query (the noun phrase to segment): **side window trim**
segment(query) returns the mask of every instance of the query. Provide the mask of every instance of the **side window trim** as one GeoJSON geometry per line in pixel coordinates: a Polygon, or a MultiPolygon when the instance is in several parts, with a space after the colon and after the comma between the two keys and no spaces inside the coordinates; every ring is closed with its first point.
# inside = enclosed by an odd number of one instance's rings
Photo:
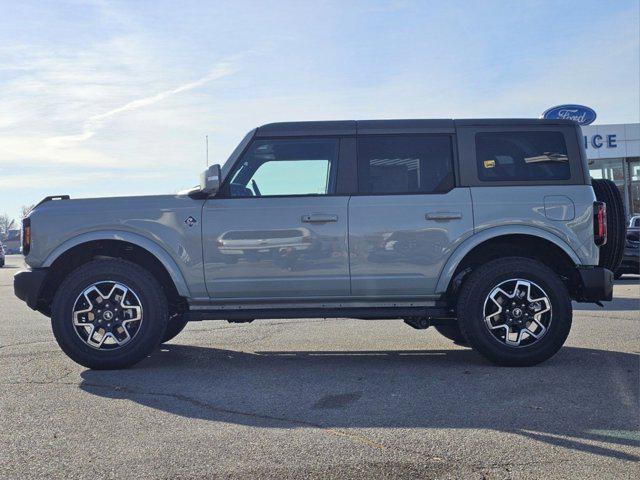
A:
{"type": "Polygon", "coordinates": [[[543,185],[584,185],[586,181],[582,166],[582,157],[580,151],[580,144],[576,137],[575,128],[571,126],[531,125],[497,127],[493,126],[460,126],[456,127],[458,151],[459,181],[459,186],[466,187],[497,187],[543,185]],[[544,132],[549,131],[562,133],[566,144],[570,167],[570,178],[566,180],[488,181],[481,181],[478,176],[476,156],[475,135],[479,133],[489,132],[493,133],[510,132],[526,132],[528,131],[544,132]]]}
{"type": "Polygon", "coordinates": [[[456,134],[448,132],[412,133],[401,132],[397,133],[388,133],[380,134],[374,133],[362,134],[358,134],[355,140],[355,154],[353,159],[356,179],[355,184],[354,196],[378,196],[401,195],[444,195],[459,186],[458,144],[456,134]],[[425,192],[365,192],[360,190],[360,176],[358,140],[362,138],[375,138],[377,137],[448,137],[450,144],[450,173],[452,176],[452,181],[448,190],[425,192]]]}

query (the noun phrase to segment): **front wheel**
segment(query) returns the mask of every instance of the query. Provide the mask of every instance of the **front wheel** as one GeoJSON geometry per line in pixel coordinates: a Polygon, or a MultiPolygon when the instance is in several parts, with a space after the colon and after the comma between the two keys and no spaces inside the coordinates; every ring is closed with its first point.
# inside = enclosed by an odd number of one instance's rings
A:
{"type": "Polygon", "coordinates": [[[473,348],[494,363],[507,366],[530,366],[546,360],[555,354],[563,345],[569,333],[572,321],[572,310],[570,297],[566,287],[555,272],[540,262],[528,258],[508,257],[491,261],[475,270],[463,284],[457,302],[458,321],[463,334],[473,348]]]}
{"type": "Polygon", "coordinates": [[[62,350],[75,362],[92,369],[118,369],[128,367],[140,361],[159,345],[167,325],[167,301],[160,284],[148,271],[133,263],[119,259],[102,259],[91,261],[79,267],[68,275],[59,287],[53,299],[51,320],[54,335],[62,350]]]}

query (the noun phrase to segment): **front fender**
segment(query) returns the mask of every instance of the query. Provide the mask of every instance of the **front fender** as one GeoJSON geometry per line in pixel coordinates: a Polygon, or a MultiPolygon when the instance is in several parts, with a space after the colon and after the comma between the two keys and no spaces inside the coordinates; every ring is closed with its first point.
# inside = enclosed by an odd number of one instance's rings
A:
{"type": "Polygon", "coordinates": [[[438,280],[435,293],[442,294],[446,292],[455,271],[466,255],[478,245],[488,240],[501,236],[519,234],[533,236],[548,240],[563,250],[571,259],[578,266],[581,262],[576,252],[561,238],[546,230],[534,227],[518,225],[504,226],[489,228],[475,234],[467,239],[459,245],[449,258],[442,270],[438,280]]]}
{"type": "Polygon", "coordinates": [[[149,239],[138,234],[126,231],[110,230],[94,231],[81,234],[67,240],[54,249],[46,258],[41,267],[50,267],[56,259],[65,252],[74,247],[87,242],[102,240],[113,240],[129,242],[147,250],[157,258],[164,266],[174,283],[177,290],[178,294],[187,298],[191,297],[188,287],[183,275],[178,266],[169,253],[161,246],[149,239]]]}

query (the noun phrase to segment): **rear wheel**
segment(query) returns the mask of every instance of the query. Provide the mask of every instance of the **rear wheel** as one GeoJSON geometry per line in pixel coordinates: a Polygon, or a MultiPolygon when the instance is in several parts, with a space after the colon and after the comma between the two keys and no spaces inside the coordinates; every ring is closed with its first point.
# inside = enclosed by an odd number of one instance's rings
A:
{"type": "Polygon", "coordinates": [[[567,289],[556,273],[542,263],[528,258],[508,257],[491,261],[472,272],[462,286],[457,302],[458,321],[462,333],[472,347],[494,363],[507,366],[531,366],[552,357],[563,345],[569,333],[572,321],[571,301],[567,289]]]}
{"type": "Polygon", "coordinates": [[[626,231],[626,217],[623,199],[619,190],[613,181],[605,179],[592,179],[592,184],[597,200],[606,203],[607,217],[607,243],[600,247],[599,266],[603,267],[615,272],[621,264],[624,251],[626,231]]]}
{"type": "Polygon", "coordinates": [[[121,259],[100,259],[86,263],[69,274],[61,284],[53,299],[51,320],[54,336],[64,352],[77,363],[92,369],[116,369],[129,367],[141,360],[155,349],[161,340],[167,326],[167,302],[160,284],[149,272],[135,264],[121,259]]]}

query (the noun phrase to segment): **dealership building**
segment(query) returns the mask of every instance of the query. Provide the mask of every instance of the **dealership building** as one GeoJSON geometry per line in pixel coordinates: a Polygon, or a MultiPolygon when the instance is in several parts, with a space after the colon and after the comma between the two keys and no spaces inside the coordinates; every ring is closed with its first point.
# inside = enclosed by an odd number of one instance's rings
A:
{"type": "Polygon", "coordinates": [[[620,190],[624,199],[626,211],[630,215],[640,215],[640,123],[626,124],[588,125],[581,127],[584,137],[584,144],[589,162],[590,173],[593,178],[605,178],[614,181],[620,190]]]}

